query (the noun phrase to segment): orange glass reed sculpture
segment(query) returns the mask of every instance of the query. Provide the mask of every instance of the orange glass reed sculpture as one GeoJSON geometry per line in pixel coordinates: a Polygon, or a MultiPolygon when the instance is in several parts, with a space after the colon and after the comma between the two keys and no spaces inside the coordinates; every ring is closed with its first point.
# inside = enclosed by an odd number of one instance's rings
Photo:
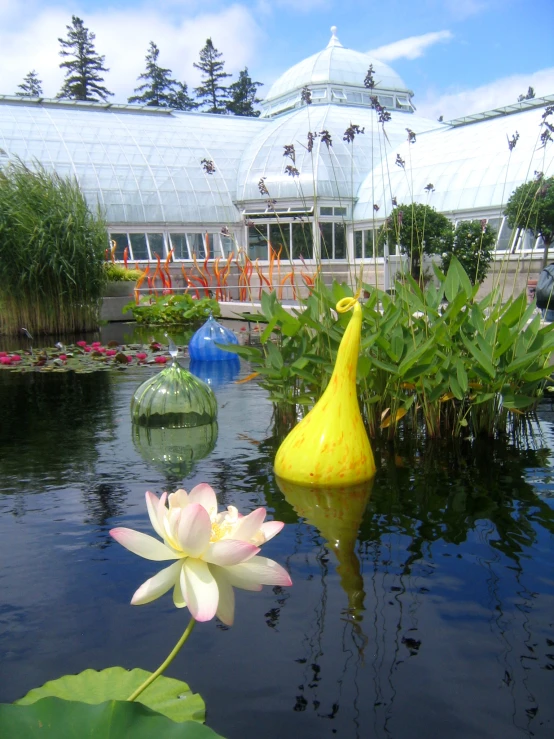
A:
{"type": "Polygon", "coordinates": [[[284,440],[277,453],[274,467],[276,475],[283,479],[300,484],[320,487],[353,485],[373,477],[376,469],[373,454],[362,419],[357,398],[356,373],[361,333],[362,311],[357,298],[344,298],[335,306],[338,312],[345,312],[353,308],[353,314],[340,344],[334,370],[327,388],[315,406],[284,440]]]}

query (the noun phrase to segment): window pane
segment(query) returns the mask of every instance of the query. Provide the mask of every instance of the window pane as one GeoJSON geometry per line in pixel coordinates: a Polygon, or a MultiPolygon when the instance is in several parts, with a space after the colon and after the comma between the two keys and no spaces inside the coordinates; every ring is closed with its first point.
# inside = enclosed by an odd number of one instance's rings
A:
{"type": "Polygon", "coordinates": [[[305,259],[313,259],[313,234],[312,225],[310,222],[292,223],[292,250],[293,258],[297,259],[301,257],[305,259]]]}
{"type": "Polygon", "coordinates": [[[149,257],[146,239],[146,235],[143,233],[139,234],[130,234],[130,239],[132,250],[133,259],[136,261],[139,260],[149,260],[149,257]]]}
{"type": "Polygon", "coordinates": [[[334,215],[337,216],[346,216],[347,214],[347,208],[345,207],[335,207],[334,210],[334,215]]]}
{"type": "Polygon", "coordinates": [[[187,236],[191,257],[194,253],[198,259],[204,259],[205,257],[204,234],[200,233],[188,233],[187,236]]]}
{"type": "Polygon", "coordinates": [[[500,231],[498,237],[496,248],[497,251],[504,251],[510,249],[513,234],[513,230],[509,228],[506,217],[504,220],[500,231]]]}
{"type": "Polygon", "coordinates": [[[321,207],[320,210],[320,215],[323,216],[332,216],[333,214],[333,208],[331,207],[321,207]]]}
{"type": "Polygon", "coordinates": [[[268,255],[267,228],[264,224],[259,226],[250,226],[248,230],[248,255],[253,262],[255,259],[268,260],[268,255]]]}
{"type": "Polygon", "coordinates": [[[269,238],[271,246],[276,254],[281,250],[280,257],[282,259],[290,259],[290,224],[286,223],[281,224],[277,223],[274,223],[270,225],[270,231],[269,238]]]}
{"type": "Polygon", "coordinates": [[[174,250],[174,259],[190,259],[187,245],[186,236],[185,234],[172,233],[170,236],[171,245],[174,250]]]}
{"type": "MultiPolygon", "coordinates": [[[[128,245],[128,235],[125,233],[111,233],[110,238],[111,242],[115,242],[116,247],[114,255],[114,259],[122,261],[124,257],[124,252],[128,245]]],[[[113,249],[114,243],[110,243],[110,249],[113,249]]]]}
{"type": "Polygon", "coordinates": [[[234,251],[234,242],[232,238],[228,236],[223,236],[222,234],[221,239],[224,257],[228,257],[229,254],[234,251]]]}
{"type": "Polygon", "coordinates": [[[319,223],[321,244],[320,243],[321,252],[321,259],[332,259],[333,255],[333,245],[332,241],[333,237],[333,223],[319,223]]]}
{"type": "Polygon", "coordinates": [[[204,236],[204,244],[208,246],[209,259],[214,259],[221,255],[221,252],[219,242],[219,235],[214,233],[205,233],[204,236]]]}
{"type": "Polygon", "coordinates": [[[346,259],[346,228],[344,224],[340,223],[335,223],[335,259],[346,259]]]}
{"type": "Polygon", "coordinates": [[[354,255],[356,259],[362,258],[363,231],[354,231],[354,255]]]}
{"type": "Polygon", "coordinates": [[[157,254],[163,259],[165,251],[164,246],[164,238],[162,233],[148,233],[147,236],[151,254],[153,258],[157,254]]]}

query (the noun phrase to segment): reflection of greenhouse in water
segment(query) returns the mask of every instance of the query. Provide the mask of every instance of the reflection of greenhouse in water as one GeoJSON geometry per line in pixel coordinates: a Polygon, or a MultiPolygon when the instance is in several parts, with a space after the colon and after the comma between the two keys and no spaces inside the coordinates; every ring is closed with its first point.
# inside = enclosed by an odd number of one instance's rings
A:
{"type": "Polygon", "coordinates": [[[129,105],[0,97],[0,165],[17,156],[27,163],[37,161],[63,175],[75,175],[91,206],[98,202],[105,211],[118,260],[127,248],[131,261],[143,264],[172,251],[172,260],[185,265],[193,258],[224,257],[240,247],[267,269],[271,246],[282,248],[282,258],[308,261],[321,258],[324,268],[345,275],[347,263],[368,264],[366,278],[369,282],[382,272],[384,255],[376,248],[374,234],[393,209],[393,203],[427,202],[453,220],[487,219],[498,232],[497,251],[530,254],[541,245],[527,233],[511,234],[502,213],[508,195],[535,171],[547,172],[552,154],[539,145],[540,126],[545,107],[554,101],[554,96],[527,100],[499,109],[446,122],[426,119],[416,112],[411,90],[392,68],[368,55],[343,47],[334,31],[326,48],[285,71],[269,89],[260,119],[181,112],[129,105]],[[517,146],[510,152],[506,142],[518,132],[517,146]],[[214,163],[215,173],[202,166],[202,160],[214,163]],[[397,165],[399,161],[405,162],[410,174],[397,165]],[[408,143],[413,131],[417,143],[408,143]],[[306,87],[312,102],[307,104],[306,87]]]}

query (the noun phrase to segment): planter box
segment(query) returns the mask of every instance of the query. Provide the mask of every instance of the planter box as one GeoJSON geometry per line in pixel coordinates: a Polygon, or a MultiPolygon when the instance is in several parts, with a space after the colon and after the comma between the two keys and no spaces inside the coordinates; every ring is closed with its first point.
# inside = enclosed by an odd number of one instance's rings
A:
{"type": "Polygon", "coordinates": [[[108,282],[104,289],[103,297],[108,298],[115,298],[128,297],[129,300],[134,299],[134,295],[135,281],[116,281],[114,282],[108,282]]]}

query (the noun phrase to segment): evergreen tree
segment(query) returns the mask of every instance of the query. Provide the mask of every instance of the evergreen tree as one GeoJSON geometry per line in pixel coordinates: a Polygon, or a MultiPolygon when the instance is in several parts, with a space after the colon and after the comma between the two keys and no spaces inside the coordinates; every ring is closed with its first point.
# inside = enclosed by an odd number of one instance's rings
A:
{"type": "Polygon", "coordinates": [[[192,65],[203,73],[202,83],[204,83],[195,89],[196,96],[201,100],[201,104],[207,105],[206,112],[220,114],[225,114],[227,111],[227,103],[229,96],[229,88],[225,86],[221,85],[221,81],[228,77],[233,76],[223,71],[224,65],[224,61],[217,61],[223,56],[213,45],[211,38],[208,38],[204,47],[200,52],[200,62],[192,65]]]}
{"type": "Polygon", "coordinates": [[[187,83],[177,82],[174,91],[171,96],[170,105],[173,109],[185,111],[197,109],[199,107],[199,103],[195,102],[188,94],[188,88],[187,83]]]}
{"type": "Polygon", "coordinates": [[[170,102],[176,81],[171,78],[171,70],[162,67],[158,65],[159,49],[155,43],[151,41],[146,57],[146,71],[139,76],[137,80],[145,80],[145,83],[134,89],[135,95],[128,98],[128,103],[141,103],[152,106],[163,107],[170,107],[170,102]]]}
{"type": "Polygon", "coordinates": [[[42,81],[38,79],[38,76],[35,70],[33,70],[27,74],[22,83],[18,87],[22,92],[16,92],[16,96],[27,97],[39,97],[43,94],[41,85],[42,81]]]}
{"type": "Polygon", "coordinates": [[[101,84],[104,80],[99,74],[110,70],[104,67],[105,56],[97,55],[94,45],[95,34],[89,31],[84,25],[82,20],[76,16],[72,16],[72,26],[66,26],[68,33],[67,39],[58,38],[62,48],[59,55],[70,58],[60,64],[60,68],[66,69],[66,78],[57,97],[76,100],[91,101],[106,100],[109,95],[114,94],[101,84]]]}
{"type": "Polygon", "coordinates": [[[263,83],[253,82],[248,73],[248,69],[246,66],[245,69],[239,72],[239,79],[229,86],[230,99],[227,104],[227,110],[234,115],[240,116],[259,117],[260,111],[254,109],[254,105],[258,104],[262,101],[256,97],[257,88],[264,85],[263,83]]]}

